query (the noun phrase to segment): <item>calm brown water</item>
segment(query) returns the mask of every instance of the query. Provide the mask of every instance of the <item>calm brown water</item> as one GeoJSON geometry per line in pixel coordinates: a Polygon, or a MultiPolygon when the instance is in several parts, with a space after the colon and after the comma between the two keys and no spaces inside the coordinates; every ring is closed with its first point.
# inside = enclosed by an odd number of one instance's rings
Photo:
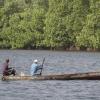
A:
{"type": "MultiPolygon", "coordinates": [[[[0,100],[100,100],[100,81],[98,80],[79,80],[61,81],[30,81],[26,80],[28,81],[7,81],[9,82],[4,81],[0,81],[0,100]]],[[[44,66],[43,74],[57,73],[61,73],[78,72],[97,71],[100,71],[100,53],[95,53],[77,52],[60,52],[44,51],[40,51],[22,50],[1,50],[0,53],[0,65],[3,63],[6,58],[9,58],[10,60],[10,66],[14,66],[19,74],[21,71],[27,74],[29,74],[30,65],[31,65],[34,59],[38,59],[41,64],[44,56],[46,59],[44,66]]]]}

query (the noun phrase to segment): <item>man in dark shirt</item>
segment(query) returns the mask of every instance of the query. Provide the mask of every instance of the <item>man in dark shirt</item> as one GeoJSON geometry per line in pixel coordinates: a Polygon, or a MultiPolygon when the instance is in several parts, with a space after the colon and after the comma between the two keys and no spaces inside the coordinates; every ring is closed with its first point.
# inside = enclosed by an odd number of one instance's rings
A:
{"type": "Polygon", "coordinates": [[[9,59],[6,59],[6,61],[3,65],[3,76],[5,76],[14,75],[15,77],[16,72],[13,68],[9,67],[9,59]]]}

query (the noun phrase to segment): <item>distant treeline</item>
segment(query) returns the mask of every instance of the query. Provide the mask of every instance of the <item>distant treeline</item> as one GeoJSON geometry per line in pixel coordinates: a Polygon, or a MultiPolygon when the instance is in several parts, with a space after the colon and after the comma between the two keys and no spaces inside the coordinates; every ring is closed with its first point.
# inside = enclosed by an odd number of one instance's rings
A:
{"type": "Polygon", "coordinates": [[[100,50],[100,0],[0,0],[0,48],[3,49],[50,49],[75,50],[100,50]]]}

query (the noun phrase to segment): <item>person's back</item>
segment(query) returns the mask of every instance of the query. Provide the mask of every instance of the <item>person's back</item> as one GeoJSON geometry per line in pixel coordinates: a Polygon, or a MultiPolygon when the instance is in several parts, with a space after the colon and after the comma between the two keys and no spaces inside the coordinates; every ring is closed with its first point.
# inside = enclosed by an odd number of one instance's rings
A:
{"type": "Polygon", "coordinates": [[[5,63],[3,63],[2,67],[2,71],[4,71],[8,69],[8,65],[5,61],[5,63]]]}
{"type": "Polygon", "coordinates": [[[38,65],[34,63],[31,65],[31,73],[30,71],[31,75],[34,75],[35,74],[37,70],[36,70],[38,65]]]}
{"type": "Polygon", "coordinates": [[[8,75],[7,70],[8,72],[9,60],[10,59],[6,59],[6,61],[7,62],[3,63],[3,68],[2,69],[3,75],[8,75]]]}

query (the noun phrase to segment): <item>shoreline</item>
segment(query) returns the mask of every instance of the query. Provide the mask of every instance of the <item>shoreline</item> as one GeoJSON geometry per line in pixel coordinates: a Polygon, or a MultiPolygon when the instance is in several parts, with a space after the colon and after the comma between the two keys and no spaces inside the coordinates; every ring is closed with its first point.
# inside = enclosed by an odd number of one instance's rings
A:
{"type": "Polygon", "coordinates": [[[56,51],[69,52],[100,52],[100,50],[87,49],[85,50],[73,49],[65,49],[67,50],[63,49],[0,49],[0,51],[4,50],[4,51],[9,50],[13,51],[11,50],[20,50],[18,51],[23,50],[30,50],[37,51],[35,50],[39,51],[41,50],[42,51],[56,51]]]}

